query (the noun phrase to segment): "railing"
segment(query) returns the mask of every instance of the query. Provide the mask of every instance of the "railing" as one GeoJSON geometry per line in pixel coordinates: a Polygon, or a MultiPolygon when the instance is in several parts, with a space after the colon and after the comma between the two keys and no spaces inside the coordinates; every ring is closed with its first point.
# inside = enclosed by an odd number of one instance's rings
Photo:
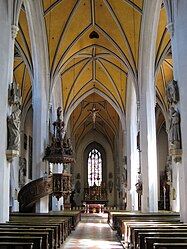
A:
{"type": "Polygon", "coordinates": [[[25,212],[33,206],[36,202],[36,201],[45,196],[49,194],[52,194],[53,190],[53,178],[54,177],[50,176],[45,180],[45,182],[43,177],[37,179],[32,181],[21,188],[18,195],[19,206],[20,212],[25,212]]]}
{"type": "Polygon", "coordinates": [[[32,181],[21,188],[18,195],[19,207],[20,212],[30,212],[31,209],[38,200],[43,197],[47,195],[53,194],[58,199],[63,196],[67,197],[67,196],[71,194],[71,184],[70,177],[71,179],[71,174],[67,173],[55,173],[55,174],[48,176],[46,180],[42,177],[32,181]]]}

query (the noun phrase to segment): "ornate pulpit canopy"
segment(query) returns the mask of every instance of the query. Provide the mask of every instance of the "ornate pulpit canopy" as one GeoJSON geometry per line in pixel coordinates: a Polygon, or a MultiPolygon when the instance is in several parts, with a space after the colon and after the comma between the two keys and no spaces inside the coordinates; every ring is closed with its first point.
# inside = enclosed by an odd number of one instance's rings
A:
{"type": "Polygon", "coordinates": [[[62,111],[61,107],[58,107],[57,112],[57,120],[53,123],[54,131],[51,145],[47,146],[43,160],[46,160],[52,163],[70,163],[75,162],[74,158],[73,157],[73,151],[70,138],[66,138],[66,136],[64,136],[64,123],[61,118],[61,115],[62,111]]]}

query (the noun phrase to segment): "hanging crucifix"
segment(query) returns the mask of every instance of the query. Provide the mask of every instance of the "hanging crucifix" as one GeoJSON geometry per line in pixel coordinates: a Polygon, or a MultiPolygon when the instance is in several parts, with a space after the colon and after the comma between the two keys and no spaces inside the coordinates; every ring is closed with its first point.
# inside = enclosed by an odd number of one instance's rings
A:
{"type": "Polygon", "coordinates": [[[96,117],[96,116],[99,111],[99,110],[95,108],[95,106],[94,104],[91,110],[87,110],[91,113],[94,126],[94,130],[95,129],[96,117]]]}

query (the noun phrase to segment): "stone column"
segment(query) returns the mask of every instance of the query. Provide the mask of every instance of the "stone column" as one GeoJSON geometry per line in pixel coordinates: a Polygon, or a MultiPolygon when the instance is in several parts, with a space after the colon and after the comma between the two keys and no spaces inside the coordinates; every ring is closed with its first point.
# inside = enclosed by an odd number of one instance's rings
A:
{"type": "MultiPolygon", "coordinates": [[[[27,15],[28,25],[30,33],[31,46],[33,62],[33,77],[32,92],[33,122],[33,180],[43,176],[44,173],[47,169],[47,162],[42,162],[44,155],[45,149],[47,145],[48,141],[48,118],[49,84],[49,72],[47,42],[44,19],[42,10],[41,1],[33,1],[29,0],[24,2],[27,15]]],[[[48,212],[48,196],[41,199],[36,205],[36,212],[48,212]]]]}
{"type": "Polygon", "coordinates": [[[146,0],[144,3],[144,14],[142,18],[140,43],[139,66],[139,70],[138,74],[139,78],[140,102],[140,139],[141,161],[141,168],[143,188],[142,196],[141,201],[141,208],[143,212],[150,211],[158,211],[158,200],[157,167],[156,137],[155,114],[155,96],[154,67],[154,62],[156,46],[157,31],[160,11],[161,1],[155,0],[150,1],[146,0]]]}
{"type": "Polygon", "coordinates": [[[138,161],[137,141],[136,141],[138,129],[137,131],[137,98],[135,89],[133,83],[132,78],[131,80],[129,75],[127,86],[128,84],[128,88],[127,90],[129,94],[128,93],[127,100],[126,121],[127,137],[126,135],[127,157],[127,210],[129,211],[134,210],[138,210],[138,196],[136,192],[136,188],[135,186],[137,178],[138,166],[139,166],[138,161]]]}
{"type": "Polygon", "coordinates": [[[0,207],[0,222],[4,222],[9,220],[9,197],[10,191],[9,193],[10,187],[9,185],[10,181],[10,164],[7,160],[6,156],[7,142],[7,127],[8,105],[8,85],[12,82],[13,74],[14,43],[15,39],[18,29],[16,16],[19,16],[19,6],[17,9],[18,1],[16,2],[14,8],[16,5],[17,11],[15,14],[12,1],[2,0],[0,3],[0,30],[1,34],[0,53],[0,90],[0,119],[1,117],[0,128],[1,135],[0,144],[0,156],[1,160],[0,169],[1,172],[0,177],[0,189],[1,193],[0,198],[0,203],[2,204],[0,207]]]}
{"type": "Polygon", "coordinates": [[[187,209],[186,205],[187,201],[187,127],[187,112],[186,108],[187,104],[187,99],[186,94],[187,90],[187,86],[186,82],[187,78],[187,51],[186,47],[187,33],[187,14],[186,16],[187,8],[187,1],[183,0],[178,1],[172,0],[165,1],[165,6],[167,15],[168,23],[168,30],[170,33],[172,45],[172,54],[174,70],[174,80],[176,80],[178,84],[179,90],[179,101],[177,104],[180,114],[181,125],[182,149],[182,156],[181,161],[177,160],[176,167],[179,167],[179,182],[180,202],[180,206],[181,222],[187,222],[187,209]]]}

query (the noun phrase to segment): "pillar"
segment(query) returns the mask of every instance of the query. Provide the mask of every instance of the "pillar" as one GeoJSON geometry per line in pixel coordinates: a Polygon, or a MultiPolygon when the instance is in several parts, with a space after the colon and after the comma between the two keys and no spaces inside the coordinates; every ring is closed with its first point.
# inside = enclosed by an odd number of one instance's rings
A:
{"type": "Polygon", "coordinates": [[[186,82],[187,78],[187,51],[186,47],[187,33],[187,18],[186,14],[187,8],[187,1],[183,0],[176,1],[174,0],[165,0],[165,6],[167,15],[168,23],[168,31],[170,32],[172,47],[172,53],[174,72],[174,80],[176,80],[178,84],[179,90],[179,101],[177,105],[180,113],[181,125],[182,150],[182,160],[176,164],[176,167],[179,167],[179,182],[180,202],[180,206],[181,222],[187,222],[187,209],[186,205],[187,199],[187,128],[186,130],[187,124],[187,113],[186,108],[187,104],[187,100],[186,96],[187,86],[186,82]]]}
{"type": "Polygon", "coordinates": [[[127,102],[126,118],[127,138],[126,142],[127,150],[127,210],[129,211],[138,210],[138,194],[137,194],[135,185],[137,181],[137,176],[139,164],[138,160],[137,139],[138,128],[137,125],[137,98],[135,88],[132,80],[129,74],[128,80],[127,87],[128,85],[127,93],[128,91],[127,102]]]}
{"type": "Polygon", "coordinates": [[[1,193],[0,198],[0,222],[5,222],[9,220],[9,207],[10,201],[9,203],[10,187],[10,169],[11,163],[7,161],[6,155],[7,143],[7,126],[8,104],[8,85],[12,82],[13,74],[14,43],[15,39],[18,30],[17,23],[18,18],[20,9],[19,1],[17,1],[13,7],[13,1],[2,0],[0,3],[0,30],[1,34],[0,53],[0,90],[0,116],[1,120],[0,125],[1,136],[0,143],[0,156],[1,160],[0,169],[1,174],[0,175],[0,189],[1,193]],[[14,10],[17,9],[17,11],[14,10]]]}
{"type": "Polygon", "coordinates": [[[154,61],[156,48],[156,44],[157,32],[160,10],[161,5],[161,1],[155,0],[150,1],[146,0],[144,3],[144,14],[142,17],[142,22],[140,42],[139,67],[138,75],[139,77],[140,103],[140,139],[141,161],[141,167],[143,190],[141,198],[141,209],[143,212],[150,211],[158,211],[158,199],[157,166],[156,136],[155,115],[155,100],[156,98],[154,76],[154,61]]]}
{"type": "MultiPolygon", "coordinates": [[[[29,0],[25,2],[25,7],[27,15],[28,25],[30,33],[31,46],[33,62],[32,102],[33,112],[33,180],[43,176],[44,172],[48,170],[48,166],[47,162],[42,161],[44,154],[48,141],[48,118],[49,82],[49,71],[47,47],[45,27],[41,3],[40,1],[33,1],[29,0]]],[[[48,196],[47,196],[39,200],[36,205],[36,212],[48,212],[49,202],[48,196]]]]}

